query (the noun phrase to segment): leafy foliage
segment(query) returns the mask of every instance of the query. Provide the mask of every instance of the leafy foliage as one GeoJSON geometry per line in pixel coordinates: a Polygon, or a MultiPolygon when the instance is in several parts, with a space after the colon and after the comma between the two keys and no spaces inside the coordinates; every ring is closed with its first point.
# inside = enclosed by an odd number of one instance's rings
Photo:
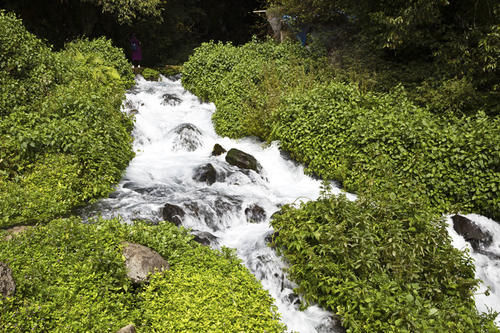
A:
{"type": "MultiPolygon", "coordinates": [[[[402,187],[411,190],[417,188],[421,195],[429,197],[434,205],[446,210],[473,210],[492,217],[499,217],[500,211],[500,151],[499,120],[478,112],[473,116],[444,118],[435,116],[426,109],[413,104],[401,86],[390,93],[373,93],[331,78],[320,70],[323,60],[309,55],[307,51],[287,43],[276,45],[270,42],[253,41],[239,48],[229,45],[211,43],[202,45],[183,67],[183,84],[195,94],[216,104],[217,110],[213,117],[217,133],[233,137],[256,135],[267,140],[280,140],[282,148],[290,152],[295,159],[306,164],[309,171],[324,178],[340,180],[350,191],[357,191],[376,180],[395,181],[402,187]]],[[[446,107],[446,101],[436,98],[436,102],[446,107]]]]}
{"type": "MultiPolygon", "coordinates": [[[[478,284],[474,277],[474,266],[470,258],[452,247],[443,220],[419,203],[418,195],[412,194],[404,198],[391,195],[384,189],[381,195],[360,196],[356,202],[350,202],[343,196],[326,196],[317,201],[303,204],[298,208],[286,206],[272,219],[272,224],[277,233],[274,242],[290,263],[289,274],[299,284],[298,291],[304,294],[309,301],[316,302],[340,315],[348,332],[473,332],[499,332],[492,320],[496,315],[478,315],[472,295],[478,284]]],[[[380,188],[373,188],[377,193],[380,188]]]]}
{"type": "Polygon", "coordinates": [[[133,82],[133,75],[129,65],[122,52],[112,46],[110,41],[101,38],[93,41],[83,40],[69,43],[65,50],[55,53],[24,29],[21,22],[12,15],[0,12],[0,38],[7,46],[0,51],[0,101],[0,144],[2,148],[0,152],[0,226],[5,226],[46,221],[69,213],[71,209],[90,200],[107,194],[112,191],[112,185],[117,182],[132,156],[130,132],[132,128],[132,120],[119,111],[125,91],[133,82]]]}
{"type": "Polygon", "coordinates": [[[77,218],[53,220],[48,225],[39,225],[7,241],[2,240],[4,236],[0,230],[0,261],[8,263],[13,272],[17,287],[15,296],[8,298],[0,298],[0,332],[50,331],[54,332],[113,331],[133,322],[139,332],[162,331],[186,331],[182,328],[189,327],[195,331],[200,331],[207,327],[232,327],[236,330],[248,328],[253,331],[283,332],[285,327],[279,323],[269,295],[233,254],[227,251],[220,253],[192,242],[188,232],[166,222],[153,226],[142,223],[126,225],[117,220],[106,221],[102,220],[92,224],[84,224],[77,218]],[[150,285],[134,286],[127,277],[121,248],[123,241],[137,242],[155,250],[168,260],[172,270],[152,276],[150,285]]]}

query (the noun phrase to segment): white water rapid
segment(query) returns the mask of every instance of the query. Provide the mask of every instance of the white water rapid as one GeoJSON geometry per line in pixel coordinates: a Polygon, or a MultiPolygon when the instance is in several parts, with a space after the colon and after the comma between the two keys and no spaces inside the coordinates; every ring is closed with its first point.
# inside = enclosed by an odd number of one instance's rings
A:
{"type": "Polygon", "coordinates": [[[134,147],[136,153],[116,191],[108,198],[100,201],[87,212],[87,216],[99,214],[106,218],[120,216],[126,221],[141,219],[157,222],[163,220],[162,211],[167,203],[181,208],[186,213],[182,220],[182,225],[193,230],[195,234],[215,248],[224,246],[236,249],[238,255],[246,266],[261,282],[275,300],[283,321],[289,329],[298,332],[338,332],[332,314],[316,306],[310,306],[304,311],[298,311],[300,301],[293,291],[294,285],[283,274],[284,263],[266,243],[272,233],[269,223],[270,217],[283,204],[315,199],[319,196],[321,182],[305,175],[302,167],[287,159],[281,155],[277,144],[265,145],[253,138],[234,140],[219,137],[215,132],[211,120],[215,108],[213,104],[201,103],[197,97],[184,90],[179,80],[175,81],[163,78],[161,82],[150,82],[138,77],[136,85],[128,94],[122,111],[135,114],[134,147]],[[235,167],[225,161],[225,155],[211,156],[212,150],[216,142],[227,150],[236,148],[254,156],[262,167],[260,173],[235,167]],[[217,172],[216,181],[210,185],[205,181],[195,180],[198,168],[211,164],[217,172]]]}
{"type": "MultiPolygon", "coordinates": [[[[214,248],[225,246],[236,249],[238,255],[246,266],[261,282],[275,300],[283,321],[289,330],[302,333],[315,332],[341,332],[331,314],[317,306],[310,306],[304,311],[298,311],[300,301],[293,291],[294,285],[283,273],[284,263],[266,243],[273,231],[269,224],[270,217],[283,204],[316,199],[319,195],[321,182],[305,175],[302,167],[281,154],[277,143],[265,145],[253,138],[234,140],[219,137],[214,130],[211,117],[215,109],[213,104],[201,103],[197,97],[184,90],[180,82],[164,78],[159,82],[150,82],[138,77],[135,87],[128,94],[122,111],[135,114],[134,145],[136,156],[131,162],[124,177],[110,197],[102,200],[82,214],[84,218],[101,214],[105,218],[120,216],[126,221],[141,219],[156,222],[163,220],[163,211],[166,203],[183,210],[182,225],[193,230],[193,234],[214,248]],[[238,168],[227,163],[223,155],[211,157],[212,149],[217,142],[227,150],[236,148],[254,156],[263,168],[259,173],[238,168]],[[209,163],[216,172],[216,182],[208,181],[205,172],[209,163]]],[[[500,312],[500,224],[477,215],[466,215],[493,236],[493,240],[487,249],[490,256],[470,251],[476,263],[476,276],[484,281],[480,288],[483,292],[488,285],[491,290],[491,297],[478,292],[476,303],[479,311],[487,311],[489,307],[500,312]]],[[[453,230],[451,217],[447,217],[454,246],[460,249],[470,248],[469,244],[453,230]]],[[[340,189],[333,187],[333,193],[341,193],[340,189]]],[[[346,194],[349,199],[356,200],[354,195],[346,194]]]]}

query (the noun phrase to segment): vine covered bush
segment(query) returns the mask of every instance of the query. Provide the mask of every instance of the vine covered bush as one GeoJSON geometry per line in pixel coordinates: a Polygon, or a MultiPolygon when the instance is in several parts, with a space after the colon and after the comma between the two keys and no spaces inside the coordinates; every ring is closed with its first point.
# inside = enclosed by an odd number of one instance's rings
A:
{"type": "Polygon", "coordinates": [[[132,120],[119,111],[126,89],[133,84],[133,74],[123,52],[112,46],[111,42],[102,38],[93,41],[81,40],[69,43],[65,49],[56,53],[25,29],[20,21],[14,15],[1,11],[0,16],[0,102],[0,227],[41,222],[69,214],[74,207],[112,192],[112,185],[118,181],[132,156],[131,139],[132,120]]]}
{"type": "Polygon", "coordinates": [[[0,332],[114,332],[130,323],[134,324],[138,332],[165,332],[206,331],[206,328],[233,328],[233,331],[284,332],[284,327],[280,322],[270,296],[230,251],[217,252],[191,241],[192,237],[187,231],[167,222],[154,226],[139,222],[133,225],[122,224],[119,220],[101,220],[91,224],[83,224],[79,218],[57,219],[45,225],[36,226],[8,240],[4,240],[5,232],[0,231],[0,261],[9,264],[16,282],[16,291],[13,297],[0,298],[0,332]],[[124,241],[135,242],[152,248],[169,262],[170,270],[153,275],[149,284],[134,286],[127,277],[122,248],[124,241]]]}

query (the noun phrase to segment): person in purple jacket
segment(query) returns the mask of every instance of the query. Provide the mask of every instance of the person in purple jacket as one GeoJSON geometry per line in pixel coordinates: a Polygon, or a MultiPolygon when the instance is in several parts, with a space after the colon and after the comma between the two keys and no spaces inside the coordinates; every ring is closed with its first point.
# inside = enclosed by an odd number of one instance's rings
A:
{"type": "Polygon", "coordinates": [[[137,38],[135,34],[132,34],[130,40],[131,59],[134,66],[138,66],[139,69],[140,67],[140,63],[142,60],[142,53],[141,44],[139,40],[137,38]]]}

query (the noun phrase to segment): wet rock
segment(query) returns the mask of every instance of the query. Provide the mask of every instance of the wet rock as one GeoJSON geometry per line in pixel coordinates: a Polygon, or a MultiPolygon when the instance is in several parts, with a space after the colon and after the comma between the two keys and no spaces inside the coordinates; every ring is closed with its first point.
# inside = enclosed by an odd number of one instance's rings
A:
{"type": "Polygon", "coordinates": [[[220,144],[215,144],[212,151],[211,156],[217,156],[221,155],[226,152],[226,148],[225,150],[220,144]]]}
{"type": "Polygon", "coordinates": [[[136,109],[133,109],[127,112],[129,113],[127,114],[132,115],[136,115],[140,112],[136,109]]]}
{"type": "Polygon", "coordinates": [[[345,333],[346,329],[341,325],[341,320],[340,316],[336,315],[332,315],[334,316],[329,317],[322,321],[322,323],[316,327],[315,328],[317,333],[345,333]]]}
{"type": "Polygon", "coordinates": [[[177,74],[168,76],[167,78],[172,81],[176,81],[180,80],[182,76],[181,73],[179,73],[177,74]]]}
{"type": "Polygon", "coordinates": [[[179,206],[168,203],[166,203],[162,209],[162,216],[165,221],[173,222],[176,226],[180,226],[182,223],[182,219],[185,215],[185,214],[184,210],[180,207],[179,206]]]}
{"type": "Polygon", "coordinates": [[[14,295],[16,287],[15,282],[13,278],[11,269],[10,269],[6,263],[0,262],[0,295],[4,297],[10,297],[14,295]]]}
{"type": "Polygon", "coordinates": [[[194,174],[192,179],[198,181],[202,182],[206,182],[209,186],[216,182],[217,178],[217,173],[215,169],[212,164],[208,163],[199,167],[194,170],[194,174]]]}
{"type": "Polygon", "coordinates": [[[268,245],[272,245],[273,242],[274,244],[275,238],[279,236],[279,232],[277,231],[272,231],[265,235],[265,240],[268,245]]]}
{"type": "Polygon", "coordinates": [[[195,125],[188,123],[182,123],[172,130],[178,136],[174,139],[173,146],[174,151],[179,150],[183,150],[191,152],[196,150],[202,146],[202,142],[199,137],[201,136],[201,132],[195,125]]]}
{"type": "Polygon", "coordinates": [[[477,251],[481,249],[481,247],[487,247],[491,244],[492,240],[492,236],[490,233],[482,231],[479,226],[469,219],[463,216],[459,215],[452,216],[453,226],[454,230],[465,239],[465,240],[469,242],[474,250],[477,251]]]}
{"type": "Polygon", "coordinates": [[[167,94],[162,95],[163,102],[160,104],[167,105],[176,106],[182,102],[181,98],[180,98],[173,94],[165,93],[167,94]]]}
{"type": "Polygon", "coordinates": [[[296,306],[300,306],[301,302],[299,297],[298,295],[294,293],[291,293],[287,295],[286,298],[289,303],[296,306]]]}
{"type": "Polygon", "coordinates": [[[160,271],[169,270],[169,263],[164,259],[155,251],[142,245],[134,243],[124,242],[123,253],[126,260],[125,263],[127,270],[127,277],[135,283],[141,283],[147,281],[148,275],[155,272],[160,271]]]}
{"type": "Polygon", "coordinates": [[[134,325],[130,324],[131,325],[128,325],[122,328],[118,331],[115,333],[136,333],[136,330],[134,325]]]}
{"type": "Polygon", "coordinates": [[[128,182],[123,184],[123,188],[132,190],[140,194],[147,194],[154,190],[154,188],[143,187],[139,184],[134,182],[128,182]]]}
{"type": "Polygon", "coordinates": [[[238,167],[244,169],[249,169],[258,172],[261,170],[261,166],[253,156],[242,151],[234,148],[228,151],[225,159],[227,163],[238,167]]]}
{"type": "Polygon", "coordinates": [[[216,243],[217,241],[217,237],[211,233],[204,231],[194,230],[190,233],[195,236],[193,240],[201,244],[206,246],[210,246],[212,243],[216,243]]]}
{"type": "Polygon", "coordinates": [[[218,217],[221,217],[228,212],[233,211],[240,210],[242,205],[242,201],[238,199],[230,197],[224,196],[226,197],[221,197],[217,198],[214,202],[214,210],[215,210],[218,217]]]}
{"type": "Polygon", "coordinates": [[[258,205],[256,203],[245,209],[245,213],[246,217],[248,223],[258,223],[262,222],[267,218],[266,213],[264,209],[258,205]]]}
{"type": "Polygon", "coordinates": [[[4,239],[4,240],[8,241],[12,239],[18,235],[34,227],[30,226],[16,226],[5,230],[7,231],[7,234],[4,239]]]}

